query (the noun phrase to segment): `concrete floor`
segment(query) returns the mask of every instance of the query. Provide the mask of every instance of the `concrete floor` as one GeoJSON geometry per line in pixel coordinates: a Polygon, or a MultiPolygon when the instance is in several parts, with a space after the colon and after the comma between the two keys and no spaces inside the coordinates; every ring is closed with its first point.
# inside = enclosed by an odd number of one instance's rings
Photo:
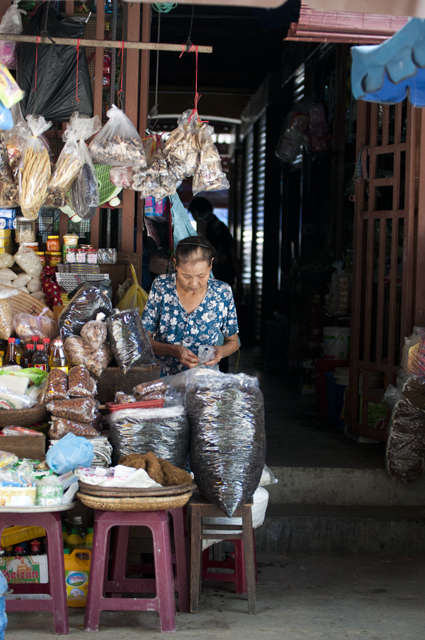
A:
{"type": "MultiPolygon", "coordinates": [[[[176,637],[206,640],[256,640],[260,637],[287,640],[356,640],[361,637],[370,640],[423,640],[425,623],[425,610],[423,604],[425,593],[425,559],[420,558],[326,557],[313,557],[292,559],[282,556],[261,556],[258,563],[257,616],[249,616],[245,597],[231,594],[231,585],[218,589],[216,583],[204,583],[198,614],[176,614],[176,637]]],[[[97,637],[118,640],[148,640],[160,637],[158,616],[154,613],[103,612],[101,616],[101,627],[97,637]]],[[[52,614],[11,613],[5,640],[44,640],[54,636],[52,614]]],[[[70,636],[76,640],[84,640],[89,636],[82,630],[84,610],[69,609],[70,636]]]]}

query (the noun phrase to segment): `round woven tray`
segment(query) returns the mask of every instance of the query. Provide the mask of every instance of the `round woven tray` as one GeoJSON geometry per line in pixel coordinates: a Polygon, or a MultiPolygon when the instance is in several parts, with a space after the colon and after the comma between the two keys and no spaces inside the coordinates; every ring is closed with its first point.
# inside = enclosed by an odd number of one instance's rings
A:
{"type": "Polygon", "coordinates": [[[159,379],[160,374],[161,364],[156,365],[148,365],[137,367],[133,367],[125,374],[117,367],[108,367],[97,380],[97,398],[101,404],[115,400],[115,395],[118,390],[128,394],[131,394],[134,387],[141,383],[159,379]]]}
{"type": "Polygon", "coordinates": [[[78,491],[77,496],[83,504],[92,509],[108,511],[153,511],[176,508],[184,506],[188,501],[192,494],[192,490],[177,496],[143,497],[133,497],[121,498],[92,496],[78,491]]]}
{"type": "Polygon", "coordinates": [[[28,409],[12,410],[0,410],[0,428],[11,425],[14,425],[24,427],[28,427],[36,423],[45,421],[48,417],[49,413],[47,410],[45,405],[36,405],[33,407],[28,409]]]}
{"type": "Polygon", "coordinates": [[[87,484],[80,481],[79,485],[80,491],[85,494],[102,498],[105,497],[119,497],[123,498],[128,497],[148,497],[171,496],[178,496],[196,488],[195,484],[190,485],[186,484],[176,485],[167,487],[131,488],[106,487],[87,484]]]}

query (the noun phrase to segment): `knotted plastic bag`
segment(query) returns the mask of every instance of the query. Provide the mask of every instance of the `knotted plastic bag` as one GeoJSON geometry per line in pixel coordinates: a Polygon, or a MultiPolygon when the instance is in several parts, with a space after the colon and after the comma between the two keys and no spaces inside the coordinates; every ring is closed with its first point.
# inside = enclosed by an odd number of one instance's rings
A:
{"type": "Polygon", "coordinates": [[[100,132],[91,143],[89,149],[94,163],[112,166],[117,166],[126,167],[130,166],[139,167],[146,167],[146,159],[142,141],[136,129],[130,120],[122,110],[113,105],[107,112],[108,121],[100,132]]]}
{"type": "Polygon", "coordinates": [[[90,467],[92,463],[94,454],[93,444],[85,438],[76,436],[71,433],[69,433],[55,443],[49,450],[46,455],[46,461],[50,469],[59,475],[64,474],[70,471],[74,471],[76,467],[80,466],[85,467],[90,467]]]}
{"type": "MultiPolygon", "coordinates": [[[[21,34],[23,26],[21,14],[26,12],[18,9],[19,0],[13,0],[13,2],[4,15],[0,24],[0,33],[11,34],[21,34]]],[[[16,69],[17,60],[16,59],[16,52],[17,42],[11,41],[0,41],[0,62],[10,69],[16,69]]]]}
{"type": "Polygon", "coordinates": [[[107,317],[112,311],[112,303],[109,297],[102,291],[98,288],[89,284],[85,284],[71,300],[59,316],[59,327],[63,339],[72,335],[79,335],[84,325],[91,320],[95,320],[97,313],[104,313],[107,317]]]}
{"type": "Polygon", "coordinates": [[[41,116],[34,116],[28,115],[27,120],[28,126],[31,131],[32,136],[28,139],[21,162],[19,172],[19,181],[20,205],[23,216],[32,220],[37,218],[40,209],[45,199],[51,174],[51,168],[49,154],[44,142],[38,137],[49,129],[52,123],[47,121],[41,116]]]}
{"type": "Polygon", "coordinates": [[[186,372],[186,405],[191,428],[191,466],[195,476],[195,481],[201,493],[209,500],[218,506],[230,517],[243,504],[250,500],[259,483],[265,462],[266,442],[264,423],[264,401],[257,378],[251,377],[244,374],[234,375],[226,375],[203,366],[186,372]]]}

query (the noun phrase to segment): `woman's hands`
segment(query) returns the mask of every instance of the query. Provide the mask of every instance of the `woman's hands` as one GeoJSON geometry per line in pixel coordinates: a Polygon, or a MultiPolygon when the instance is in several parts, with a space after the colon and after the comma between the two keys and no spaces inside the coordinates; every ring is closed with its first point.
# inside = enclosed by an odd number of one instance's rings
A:
{"type": "Polygon", "coordinates": [[[197,356],[189,349],[185,347],[180,345],[175,345],[176,353],[175,357],[185,366],[189,368],[194,368],[198,363],[199,365],[199,360],[197,356]]]}
{"type": "Polygon", "coordinates": [[[209,361],[204,363],[207,366],[213,366],[219,363],[223,357],[223,350],[222,346],[214,346],[215,352],[215,358],[209,361]]]}

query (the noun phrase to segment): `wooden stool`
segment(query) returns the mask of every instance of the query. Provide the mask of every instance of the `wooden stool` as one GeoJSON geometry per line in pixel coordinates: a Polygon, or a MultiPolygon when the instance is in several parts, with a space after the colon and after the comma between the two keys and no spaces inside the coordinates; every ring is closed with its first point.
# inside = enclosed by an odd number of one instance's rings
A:
{"type": "Polygon", "coordinates": [[[6,600],[6,612],[53,612],[55,633],[64,635],[69,633],[63,550],[62,526],[59,512],[35,512],[37,511],[19,513],[12,512],[0,512],[0,538],[5,528],[12,525],[29,526],[39,525],[45,529],[48,542],[48,562],[49,584],[12,584],[11,588],[15,594],[29,593],[34,594],[50,594],[50,599],[18,600],[6,600]]]}
{"type": "Polygon", "coordinates": [[[250,614],[256,614],[255,575],[255,560],[251,511],[252,503],[246,503],[233,514],[233,518],[242,518],[242,525],[238,524],[203,524],[202,518],[225,517],[223,511],[200,496],[194,496],[189,503],[191,516],[191,555],[190,588],[190,611],[195,614],[198,610],[198,605],[202,572],[202,540],[243,540],[244,557],[249,609],[250,614]]]}
{"type": "Polygon", "coordinates": [[[100,612],[105,610],[110,611],[155,611],[159,612],[161,632],[175,632],[175,601],[174,592],[175,586],[173,577],[168,512],[164,510],[140,512],[111,512],[95,510],[94,535],[90,575],[84,625],[84,631],[98,631],[100,612]],[[152,530],[153,539],[155,570],[156,596],[152,598],[138,598],[106,597],[107,593],[115,594],[125,592],[135,592],[134,582],[142,583],[137,592],[146,592],[146,588],[151,591],[152,581],[145,585],[143,580],[135,581],[128,581],[131,585],[126,584],[126,580],[108,581],[108,566],[110,539],[110,531],[114,526],[123,527],[128,531],[129,526],[145,526],[152,530]]]}

